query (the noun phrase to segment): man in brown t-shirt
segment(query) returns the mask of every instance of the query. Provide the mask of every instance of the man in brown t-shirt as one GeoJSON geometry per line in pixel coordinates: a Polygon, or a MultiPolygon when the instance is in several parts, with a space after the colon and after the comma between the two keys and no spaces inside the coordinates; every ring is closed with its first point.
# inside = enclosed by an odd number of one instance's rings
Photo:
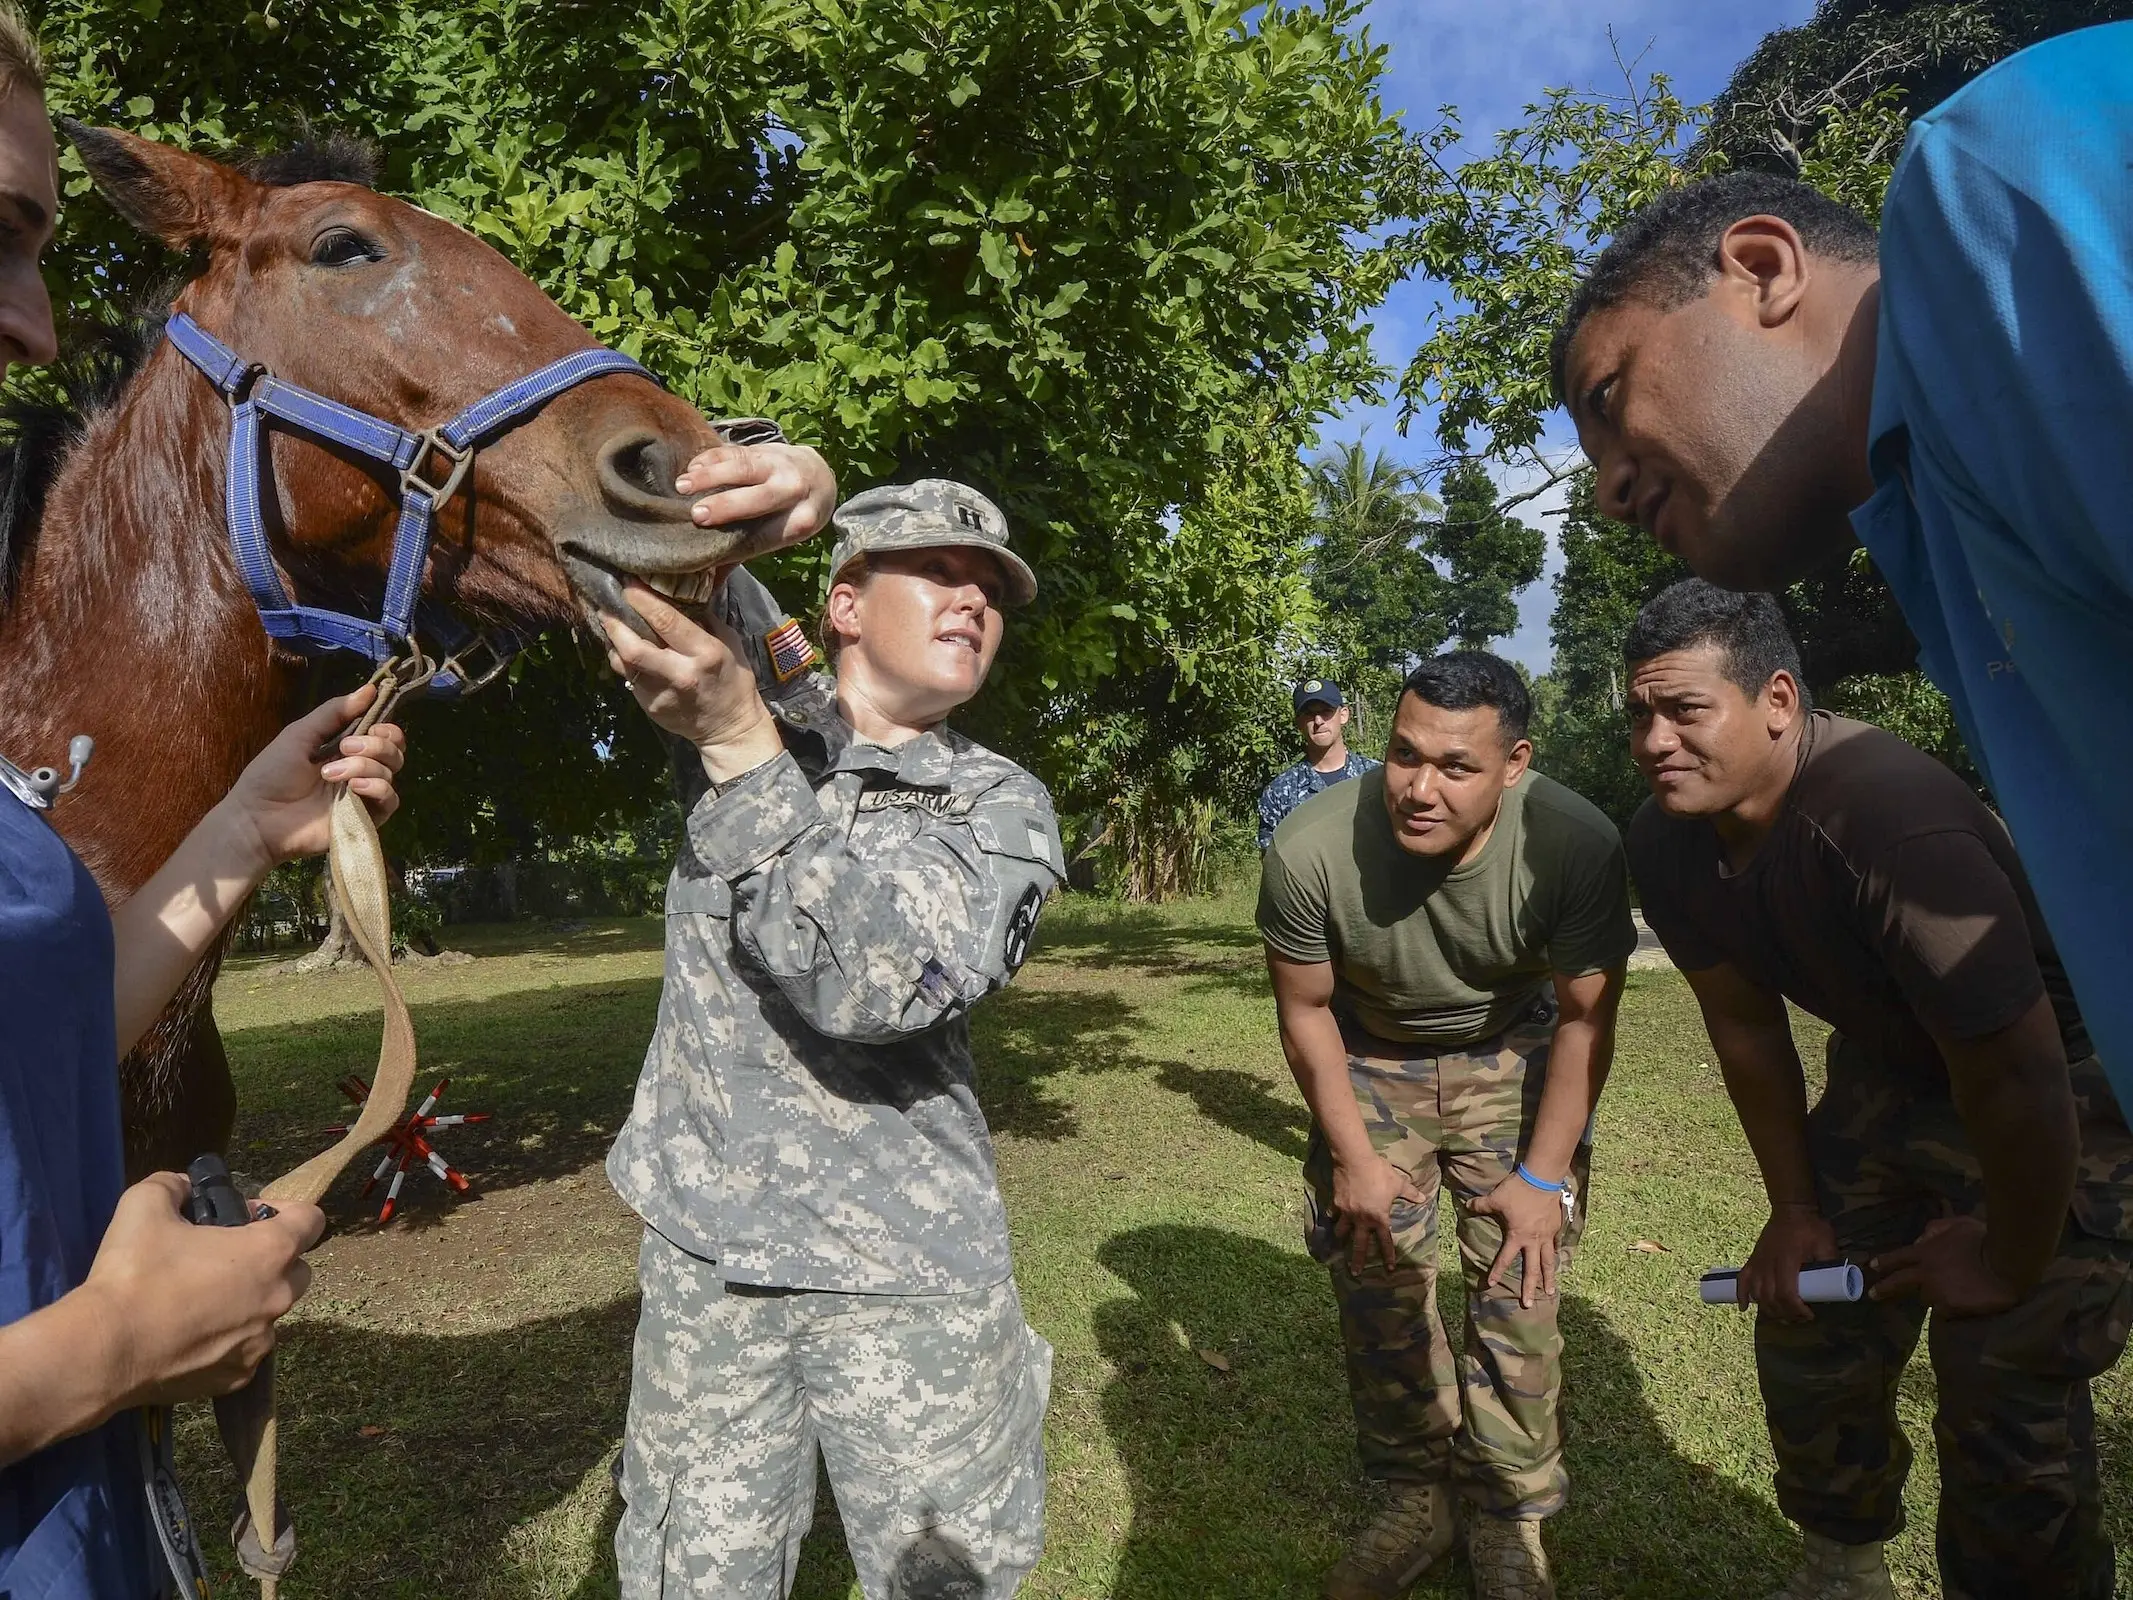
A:
{"type": "Polygon", "coordinates": [[[1781,1600],[1861,1600],[1893,1594],[1881,1544],[1903,1526],[1902,1488],[1912,1454],[1894,1413],[1899,1379],[1931,1312],[1941,1490],[1937,1548],[1947,1600],[2111,1600],[2115,1561],[2101,1522],[2089,1383],[2122,1353],[2133,1303],[2133,1143],[2084,1032],[2057,956],[2004,827],[1951,771],[1884,731],[1806,707],[1796,651],[1774,601],[1690,580],[1648,603],[1625,639],[1632,751],[1654,792],[1630,827],[1628,856],[1647,920],[1691,984],[1770,1197],[1772,1215],[1740,1276],[1741,1300],[1757,1303],[1756,1362],[1777,1461],[1779,1505],[1806,1532],[1807,1558],[1781,1600]],[[1796,1293],[1801,1265],[1842,1256],[1868,1268],[1869,1299],[1809,1310],[1796,1293]],[[1827,1089],[1810,1114],[1785,1000],[1831,1023],[1827,1089]]]}

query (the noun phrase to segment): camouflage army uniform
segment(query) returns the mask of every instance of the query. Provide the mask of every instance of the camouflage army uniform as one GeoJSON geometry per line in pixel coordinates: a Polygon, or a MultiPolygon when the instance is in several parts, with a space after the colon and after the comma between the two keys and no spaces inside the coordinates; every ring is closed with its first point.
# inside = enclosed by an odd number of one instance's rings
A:
{"type": "MultiPolygon", "coordinates": [[[[1934,1427],[1941,1477],[1937,1551],[1946,1600],[2112,1600],[2113,1549],[2102,1524],[2091,1380],[2109,1370],[2124,1350],[2133,1313],[2133,1142],[2098,1061],[2091,1056],[2071,1068],[2080,1120],[2079,1182],[2059,1252],[2036,1290],[2007,1313],[1982,1318],[1932,1318],[1927,1342],[1939,1393],[1934,1427]]],[[[1757,1367],[1778,1464],[1777,1494],[1784,1513],[1809,1531],[1851,1546],[1886,1539],[1905,1527],[1901,1492],[1913,1455],[1894,1410],[1901,1375],[1929,1319],[1921,1302],[1908,1298],[1813,1307],[1814,1321],[1797,1325],[1757,1319],[1757,1367]]],[[[1847,1258],[1859,1261],[1911,1241],[1935,1217],[1981,1211],[1984,1186],[1969,1138],[1946,1088],[1929,1095],[1841,1036],[1831,1037],[1827,1090],[1808,1117],[1808,1141],[1820,1206],[1847,1258]]]]}
{"type": "Polygon", "coordinates": [[[788,1589],[813,1506],[816,1447],[825,1457],[858,1573],[870,1598],[1009,1596],[1042,1551],[1042,1418],[1049,1386],[1050,1347],[1022,1320],[989,1135],[975,1096],[966,1012],[1017,970],[1063,860],[1049,795],[1028,773],[943,727],[886,750],[855,739],[792,625],[745,572],[733,574],[716,604],[745,640],[788,750],[714,791],[693,750],[676,751],[687,829],[667,895],[667,965],[660,1012],[631,1115],[607,1162],[616,1189],[648,1224],[639,1270],[644,1294],[621,1482],[627,1509],[615,1538],[624,1596],[778,1597],[788,1589]]]}
{"type": "MultiPolygon", "coordinates": [[[[1335,1236],[1330,1149],[1315,1128],[1305,1167],[1314,1210],[1307,1241],[1314,1257],[1330,1268],[1340,1310],[1359,1453],[1368,1477],[1394,1483],[1457,1482],[1466,1501],[1502,1518],[1541,1518],[1560,1510],[1568,1490],[1559,1420],[1562,1342],[1554,1297],[1539,1296],[1530,1310],[1520,1306],[1522,1257],[1514,1259],[1499,1289],[1484,1286],[1502,1242],[1501,1223],[1470,1208],[1510,1176],[1533,1130],[1557,1019],[1553,992],[1543,991],[1506,1032],[1463,1051],[1398,1044],[1347,1028],[1351,1080],[1376,1152],[1409,1176],[1423,1201],[1395,1203],[1392,1216],[1398,1266],[1389,1272],[1375,1255],[1361,1277],[1350,1272],[1350,1245],[1335,1236]],[[1450,1185],[1466,1289],[1467,1320],[1462,1349],[1454,1353],[1438,1312],[1438,1220],[1440,1184],[1450,1185]]],[[[1572,1203],[1559,1244],[1559,1268],[1567,1270],[1582,1230],[1592,1151],[1581,1143],[1566,1179],[1572,1203]]]]}
{"type": "Polygon", "coordinates": [[[1330,772],[1320,772],[1308,761],[1300,761],[1278,774],[1262,791],[1258,799],[1259,829],[1259,848],[1263,851],[1269,846],[1274,831],[1297,805],[1335,784],[1374,771],[1383,763],[1351,751],[1341,769],[1330,772]]]}

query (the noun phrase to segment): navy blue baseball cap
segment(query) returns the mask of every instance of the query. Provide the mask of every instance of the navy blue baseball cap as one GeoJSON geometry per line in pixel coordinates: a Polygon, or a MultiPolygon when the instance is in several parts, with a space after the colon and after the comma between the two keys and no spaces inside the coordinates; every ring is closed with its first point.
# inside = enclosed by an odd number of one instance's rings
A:
{"type": "Polygon", "coordinates": [[[1338,709],[1345,705],[1345,698],[1340,688],[1329,679],[1312,678],[1298,682],[1293,693],[1294,709],[1300,713],[1307,705],[1322,704],[1331,709],[1338,709]]]}

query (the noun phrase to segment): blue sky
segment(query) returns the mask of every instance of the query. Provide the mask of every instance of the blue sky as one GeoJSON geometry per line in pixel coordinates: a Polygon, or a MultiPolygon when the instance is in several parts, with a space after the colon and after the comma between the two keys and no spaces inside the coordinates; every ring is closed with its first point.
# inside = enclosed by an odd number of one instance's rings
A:
{"type": "MultiPolygon", "coordinates": [[[[1419,131],[1435,124],[1439,106],[1456,105],[1468,145],[1478,151],[1497,130],[1521,120],[1522,108],[1551,86],[1608,89],[1621,81],[1608,34],[1610,25],[1626,59],[1643,53],[1642,70],[1667,72],[1684,99],[1710,99],[1767,32],[1805,21],[1814,0],[1374,0],[1366,17],[1373,39],[1390,46],[1383,100],[1419,131]]],[[[1375,349],[1385,363],[1398,371],[1426,336],[1431,314],[1439,302],[1436,286],[1413,281],[1398,287],[1376,315],[1375,349]]],[[[1397,434],[1391,406],[1355,409],[1324,429],[1328,442],[1360,438],[1405,460],[1424,461],[1436,453],[1427,418],[1418,418],[1405,439],[1397,434]]],[[[1558,561],[1551,541],[1549,571],[1521,597],[1521,629],[1498,648],[1539,672],[1548,665],[1547,619],[1554,602],[1552,580],[1558,561]]],[[[1547,526],[1546,499],[1523,508],[1529,520],[1547,526]]],[[[1568,426],[1558,414],[1550,442],[1568,444],[1568,426]]]]}

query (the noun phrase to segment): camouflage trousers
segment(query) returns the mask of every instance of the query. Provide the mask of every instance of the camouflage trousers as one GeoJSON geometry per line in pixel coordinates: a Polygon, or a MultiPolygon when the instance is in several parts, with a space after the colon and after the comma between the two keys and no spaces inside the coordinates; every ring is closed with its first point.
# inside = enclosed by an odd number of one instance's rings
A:
{"type": "MultiPolygon", "coordinates": [[[[1315,1128],[1306,1165],[1314,1213],[1306,1243],[1328,1268],[1340,1311],[1359,1452],[1366,1474],[1383,1482],[1455,1482],[1468,1503],[1506,1518],[1540,1518],[1559,1510],[1568,1494],[1559,1417],[1562,1342],[1553,1297],[1522,1310],[1517,1263],[1496,1291],[1483,1287],[1503,1238],[1497,1220],[1473,1213],[1470,1204],[1510,1176],[1531,1133],[1557,1017],[1552,996],[1546,996],[1505,1033],[1460,1052],[1438,1052],[1348,1031],[1350,1081],[1377,1152],[1407,1174],[1425,1201],[1396,1205],[1393,1218],[1398,1265],[1389,1272],[1375,1253],[1359,1277],[1350,1271],[1350,1246],[1335,1236],[1330,1150],[1315,1128]],[[1437,1306],[1439,1196],[1450,1188],[1467,1295],[1463,1348],[1455,1352],[1437,1306]]],[[[1569,1176],[1575,1207],[1561,1240],[1560,1263],[1566,1267],[1582,1228],[1591,1152],[1581,1145],[1569,1176]]]]}
{"type": "MultiPolygon", "coordinates": [[[[1885,1539],[1905,1526],[1901,1492],[1914,1454],[1895,1413],[1900,1378],[1924,1330],[1939,1394],[1934,1427],[1941,1481],[1936,1548],[1946,1600],[2112,1600],[2113,1548],[2102,1526],[2091,1380],[2113,1366],[2126,1345],[2133,1302],[2133,1144],[2099,1065],[2091,1058],[2073,1068],[2083,1142],[2081,1180],[2057,1257],[2032,1295],[2003,1314],[1979,1318],[1932,1318],[1916,1299],[1815,1307],[1811,1324],[1757,1321],[1757,1371],[1777,1460],[1776,1491],[1783,1512],[1804,1528],[1846,1544],[1885,1539]]],[[[1846,1257],[1862,1263],[1876,1252],[1911,1241],[1934,1217],[1980,1210],[1983,1184],[1970,1142],[1945,1088],[1922,1090],[1883,1068],[1863,1048],[1832,1038],[1827,1089],[1808,1119],[1809,1148],[1820,1203],[1846,1257]]]]}
{"type": "Polygon", "coordinates": [[[779,1600],[790,1590],[815,1503],[817,1449],[823,1457],[863,1592],[871,1600],[1006,1600],[1042,1554],[1045,1471],[1042,1426],[1050,1381],[1051,1347],[1026,1324],[1014,1283],[937,1297],[830,1293],[727,1285],[715,1264],[690,1256],[648,1229],[640,1251],[641,1309],[621,1478],[625,1511],[615,1537],[623,1600],[779,1600]]]}

